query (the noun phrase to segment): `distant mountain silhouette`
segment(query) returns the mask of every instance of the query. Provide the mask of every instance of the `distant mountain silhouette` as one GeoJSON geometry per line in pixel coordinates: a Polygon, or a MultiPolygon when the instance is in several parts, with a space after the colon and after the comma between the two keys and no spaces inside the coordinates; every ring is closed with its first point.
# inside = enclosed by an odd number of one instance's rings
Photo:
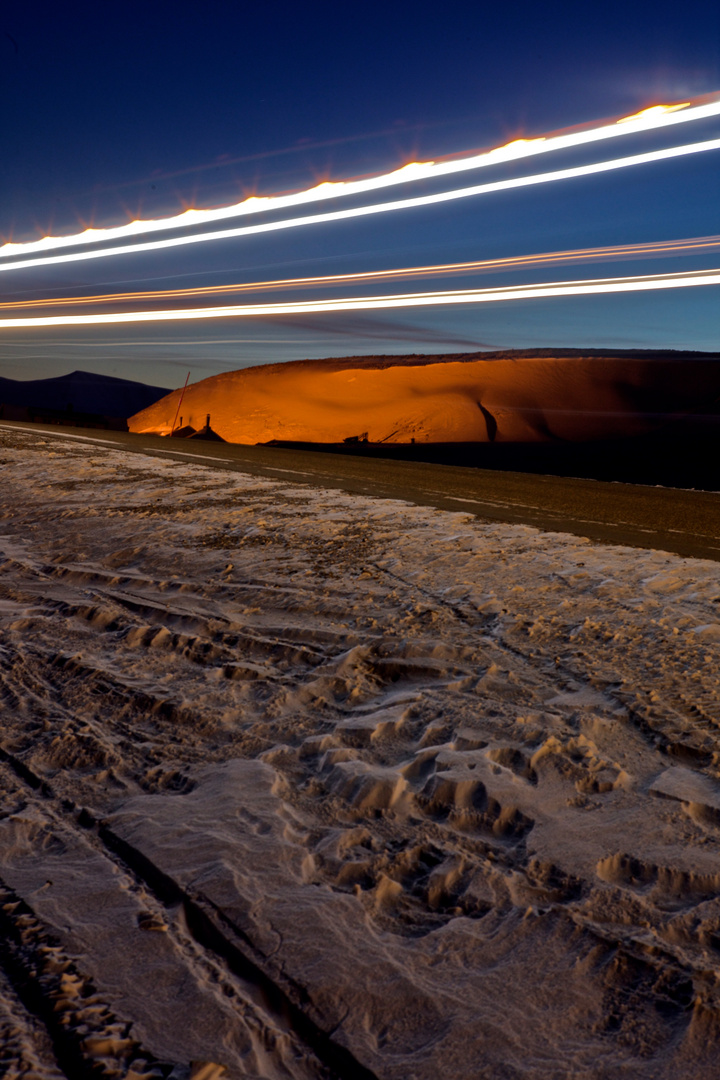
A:
{"type": "Polygon", "coordinates": [[[0,377],[0,405],[27,407],[42,409],[65,410],[69,408],[74,412],[98,414],[116,418],[126,418],[151,405],[169,393],[169,388],[149,385],[139,382],[82,371],[75,371],[66,375],[53,378],[33,380],[16,380],[0,377]]]}

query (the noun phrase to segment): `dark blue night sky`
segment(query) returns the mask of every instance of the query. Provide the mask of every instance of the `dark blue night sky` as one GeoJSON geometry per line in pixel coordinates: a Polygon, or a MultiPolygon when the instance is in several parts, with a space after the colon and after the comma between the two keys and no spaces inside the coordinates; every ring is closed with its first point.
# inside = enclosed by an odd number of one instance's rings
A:
{"type": "MultiPolygon", "coordinates": [[[[698,3],[389,3],[295,3],[5,4],[0,15],[0,88],[3,110],[0,180],[0,237],[17,241],[176,213],[189,205],[207,207],[237,202],[245,196],[306,188],[320,181],[387,172],[408,162],[468,152],[585,123],[627,115],[659,102],[674,102],[720,92],[720,7],[715,0],[698,3]]],[[[720,234],[720,150],[692,157],[439,207],[183,249],[1,275],[2,301],[365,271],[720,234]]],[[[249,364],[328,355],[456,351],[532,346],[718,348],[719,286],[695,289],[396,311],[217,321],[0,331],[0,371],[9,377],[32,378],[83,368],[169,385],[249,364]]],[[[482,285],[720,266],[720,251],[709,255],[593,265],[483,277],[482,285]]],[[[718,118],[594,151],[593,160],[720,136],[718,118]]],[[[521,166],[527,172],[578,164],[592,155],[576,155],[521,166]]],[[[514,176],[515,164],[488,177],[514,176]]]]}

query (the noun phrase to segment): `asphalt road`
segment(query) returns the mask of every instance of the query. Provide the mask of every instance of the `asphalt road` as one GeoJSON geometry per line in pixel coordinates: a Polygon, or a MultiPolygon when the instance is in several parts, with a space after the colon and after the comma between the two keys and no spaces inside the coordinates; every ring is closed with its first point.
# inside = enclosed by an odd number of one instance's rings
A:
{"type": "Polygon", "coordinates": [[[720,561],[720,493],[414,462],[225,443],[180,440],[118,432],[3,422],[0,427],[97,442],[126,452],[148,454],[209,467],[266,476],[372,496],[397,499],[447,510],[468,512],[484,520],[531,525],[543,530],[569,533],[604,542],[663,550],[681,555],[720,561]]]}

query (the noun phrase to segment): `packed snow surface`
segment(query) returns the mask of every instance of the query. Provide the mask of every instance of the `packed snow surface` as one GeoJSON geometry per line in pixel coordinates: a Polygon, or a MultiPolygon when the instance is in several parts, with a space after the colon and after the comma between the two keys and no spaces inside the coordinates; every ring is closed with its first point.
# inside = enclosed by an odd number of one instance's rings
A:
{"type": "Polygon", "coordinates": [[[209,413],[213,430],[227,441],[247,444],[276,440],[336,442],[366,434],[371,442],[437,442],[560,443],[640,435],[664,426],[687,414],[713,412],[720,392],[720,359],[712,354],[620,353],[604,355],[517,356],[472,354],[458,360],[451,357],[362,357],[263,365],[215,375],[166,396],[129,419],[130,431],[166,435],[177,427],[203,428],[209,413]]]}
{"type": "Polygon", "coordinates": [[[0,855],[0,1045],[16,1076],[82,1076],[94,1062],[109,1078],[371,1077],[387,1080],[613,1078],[710,1078],[717,1075],[720,956],[720,694],[720,565],[477,520],[471,516],[153,458],[37,433],[0,429],[0,855]],[[28,1007],[30,982],[42,1006],[28,1007]]]}

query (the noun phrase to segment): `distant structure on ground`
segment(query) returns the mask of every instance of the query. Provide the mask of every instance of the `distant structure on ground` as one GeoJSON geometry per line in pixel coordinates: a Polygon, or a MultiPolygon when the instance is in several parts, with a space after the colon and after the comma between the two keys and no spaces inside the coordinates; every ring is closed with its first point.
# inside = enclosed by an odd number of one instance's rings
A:
{"type": "Polygon", "coordinates": [[[209,412],[206,416],[206,421],[203,428],[188,437],[191,439],[220,442],[224,442],[227,441],[223,438],[212,429],[210,423],[210,415],[209,412]]]}

